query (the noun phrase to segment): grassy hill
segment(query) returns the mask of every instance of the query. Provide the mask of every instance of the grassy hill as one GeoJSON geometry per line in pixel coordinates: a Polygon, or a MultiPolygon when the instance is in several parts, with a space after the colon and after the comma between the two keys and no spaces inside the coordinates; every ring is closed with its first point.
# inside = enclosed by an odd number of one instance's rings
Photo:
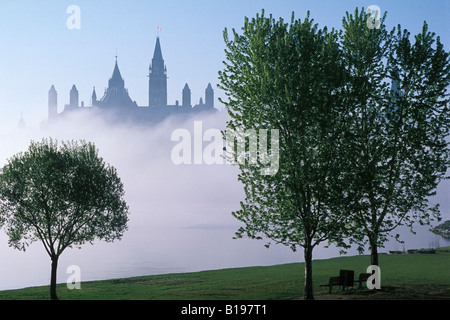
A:
{"type": "MultiPolygon", "coordinates": [[[[304,263],[294,263],[264,267],[251,267],[226,269],[187,273],[169,274],[97,281],[82,282],[79,290],[68,290],[65,283],[58,285],[58,295],[60,299],[82,300],[113,299],[162,299],[167,300],[184,299],[193,300],[198,299],[231,300],[236,299],[243,300],[250,299],[271,300],[300,299],[303,293],[304,271],[304,263]]],[[[382,294],[397,288],[405,287],[407,292],[415,292],[420,296],[393,296],[394,298],[421,299],[428,297],[450,299],[450,247],[440,249],[436,254],[380,255],[381,282],[382,290],[376,294],[382,294]]],[[[334,287],[332,296],[327,293],[328,289],[319,286],[328,282],[329,277],[338,275],[340,269],[350,269],[355,271],[355,277],[366,270],[371,261],[368,255],[341,257],[313,261],[313,280],[316,299],[333,299],[360,298],[376,292],[367,289],[344,292],[334,287]]],[[[29,300],[48,299],[49,286],[43,286],[14,290],[0,291],[0,299],[25,299],[29,300]]]]}

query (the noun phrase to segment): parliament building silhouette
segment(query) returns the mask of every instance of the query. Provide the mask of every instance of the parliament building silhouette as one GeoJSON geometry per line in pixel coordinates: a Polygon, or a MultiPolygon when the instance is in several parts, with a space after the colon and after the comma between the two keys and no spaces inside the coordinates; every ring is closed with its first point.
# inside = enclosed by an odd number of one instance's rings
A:
{"type": "Polygon", "coordinates": [[[75,85],[71,87],[69,104],[65,105],[63,110],[58,113],[57,92],[53,84],[48,93],[48,115],[49,121],[63,117],[74,112],[89,112],[89,110],[97,110],[111,121],[130,121],[143,123],[156,123],[161,121],[171,115],[180,114],[186,114],[200,112],[213,112],[218,110],[214,108],[214,92],[209,82],[205,91],[205,101],[201,98],[197,105],[192,106],[191,101],[191,92],[187,82],[182,91],[182,101],[181,106],[177,100],[175,105],[167,105],[167,71],[162,54],[159,37],[157,37],[153,57],[149,69],[148,106],[138,106],[136,102],[131,99],[126,88],[117,63],[117,55],[112,76],[108,82],[108,86],[101,99],[97,99],[97,95],[94,87],[92,94],[91,106],[84,105],[84,102],[79,103],[79,94],[75,85]]]}

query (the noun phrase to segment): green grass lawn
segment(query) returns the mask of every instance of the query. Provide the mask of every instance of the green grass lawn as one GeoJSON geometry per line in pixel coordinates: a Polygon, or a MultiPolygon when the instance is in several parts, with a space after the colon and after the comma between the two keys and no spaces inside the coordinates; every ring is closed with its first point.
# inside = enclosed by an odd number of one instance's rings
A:
{"type": "MultiPolygon", "coordinates": [[[[69,290],[64,283],[58,285],[57,293],[60,299],[82,299],[86,300],[107,299],[163,299],[167,300],[180,299],[199,299],[232,300],[259,299],[263,300],[276,299],[296,299],[302,297],[304,277],[304,263],[293,263],[273,266],[237,268],[216,270],[188,273],[170,274],[98,281],[82,282],[79,290],[69,290]]],[[[435,254],[395,255],[380,254],[379,261],[381,273],[381,286],[404,285],[431,285],[446,286],[450,290],[450,252],[442,250],[435,254]]],[[[319,286],[328,282],[329,277],[338,275],[340,269],[349,269],[355,271],[355,278],[361,273],[365,272],[370,262],[369,255],[342,257],[313,261],[313,272],[314,290],[316,296],[326,295],[328,289],[319,286]]],[[[49,286],[43,286],[14,290],[0,291],[0,299],[49,299],[49,286]]]]}

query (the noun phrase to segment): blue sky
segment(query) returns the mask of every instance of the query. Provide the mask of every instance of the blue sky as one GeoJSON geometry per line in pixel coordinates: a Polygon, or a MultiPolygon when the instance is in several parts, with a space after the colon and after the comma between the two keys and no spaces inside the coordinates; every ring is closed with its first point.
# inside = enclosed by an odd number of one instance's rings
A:
{"type": "Polygon", "coordinates": [[[450,1],[431,0],[427,1],[329,1],[273,0],[255,1],[245,0],[139,1],[135,0],[93,1],[72,0],[68,1],[48,1],[1,0],[0,6],[0,107],[2,115],[0,125],[4,127],[18,122],[22,112],[28,125],[36,126],[47,117],[47,94],[52,83],[58,92],[58,106],[60,111],[68,101],[70,89],[74,83],[80,92],[80,100],[89,106],[92,88],[96,87],[97,95],[101,97],[113,70],[116,50],[120,69],[131,97],[140,105],[148,105],[148,67],[152,57],[158,26],[162,29],[159,34],[164,58],[168,69],[168,102],[173,105],[177,99],[181,100],[181,91],[186,81],[192,90],[192,102],[196,104],[210,81],[218,97],[223,95],[217,88],[217,72],[221,69],[224,56],[223,28],[241,28],[245,16],[253,17],[263,8],[274,16],[289,19],[293,10],[298,18],[303,18],[308,10],[319,25],[340,28],[342,19],[346,11],[352,12],[357,7],[379,6],[382,12],[388,11],[387,25],[391,27],[399,23],[414,34],[420,31],[423,21],[427,21],[431,30],[440,35],[446,49],[450,51],[450,1]],[[80,29],[67,29],[66,22],[70,15],[66,11],[69,5],[78,5],[81,11],[80,29]]]}

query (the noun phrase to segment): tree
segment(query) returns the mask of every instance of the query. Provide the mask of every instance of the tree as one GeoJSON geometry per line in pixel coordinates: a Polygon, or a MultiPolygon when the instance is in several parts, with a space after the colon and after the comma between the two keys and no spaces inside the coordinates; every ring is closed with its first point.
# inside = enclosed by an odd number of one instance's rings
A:
{"type": "Polygon", "coordinates": [[[443,178],[450,163],[450,155],[446,139],[450,125],[447,88],[450,82],[450,66],[449,53],[445,52],[439,38],[429,31],[425,21],[422,32],[415,36],[413,45],[410,40],[410,33],[399,26],[388,32],[384,23],[386,16],[385,12],[379,28],[367,28],[369,16],[362,10],[356,9],[354,15],[347,14],[343,21],[344,33],[342,43],[343,54],[349,77],[347,88],[348,92],[347,100],[353,116],[349,127],[352,138],[348,147],[352,155],[348,158],[353,168],[353,181],[347,190],[348,199],[352,199],[351,209],[353,222],[352,241],[359,244],[361,251],[368,242],[370,246],[372,265],[378,265],[378,247],[382,246],[391,231],[401,224],[412,228],[414,223],[429,224],[432,219],[439,219],[439,206],[430,204],[430,197],[434,195],[437,186],[443,178]]]}
{"type": "Polygon", "coordinates": [[[264,237],[270,241],[288,246],[294,251],[303,246],[305,262],[305,278],[304,299],[313,299],[312,274],[312,251],[320,242],[329,241],[343,245],[344,229],[347,211],[342,200],[346,176],[341,172],[348,172],[346,157],[347,151],[344,144],[346,123],[349,112],[343,102],[345,74],[339,47],[339,33],[334,30],[321,29],[307,16],[303,21],[292,18],[290,24],[265,16],[263,12],[250,20],[246,17],[241,35],[232,29],[233,37],[230,41],[226,28],[223,35],[226,45],[225,69],[219,72],[220,86],[226,93],[228,100],[223,102],[227,107],[230,119],[227,123],[227,129],[236,132],[267,129],[279,131],[279,166],[277,174],[264,175],[261,171],[264,161],[251,161],[248,153],[239,154],[237,147],[233,149],[232,156],[236,159],[244,157],[248,161],[238,161],[240,172],[238,179],[243,184],[246,195],[240,209],[232,214],[245,225],[236,232],[237,237],[246,236],[257,240],[264,237]]]}
{"type": "Polygon", "coordinates": [[[115,168],[105,163],[92,143],[70,141],[60,143],[51,139],[44,139],[40,142],[32,141],[27,151],[14,155],[3,168],[0,178],[0,214],[5,220],[6,231],[9,237],[9,245],[20,250],[25,250],[28,245],[37,240],[41,241],[51,259],[50,299],[57,299],[56,285],[58,258],[67,247],[78,246],[99,239],[110,241],[120,239],[127,227],[128,215],[128,207],[123,198],[124,193],[123,186],[115,168]]]}

